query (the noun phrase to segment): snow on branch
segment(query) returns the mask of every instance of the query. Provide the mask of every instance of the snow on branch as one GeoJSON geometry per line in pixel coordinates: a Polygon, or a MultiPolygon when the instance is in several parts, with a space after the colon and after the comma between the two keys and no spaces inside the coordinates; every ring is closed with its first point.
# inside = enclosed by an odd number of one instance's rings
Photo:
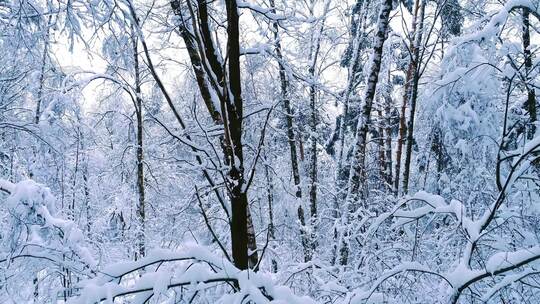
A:
{"type": "Polygon", "coordinates": [[[204,247],[188,244],[178,251],[160,249],[152,251],[145,257],[136,261],[123,261],[99,268],[90,251],[86,248],[81,231],[74,222],[57,216],[54,206],[54,198],[48,188],[31,180],[14,183],[0,179],[0,190],[8,194],[5,204],[11,217],[11,224],[8,230],[11,252],[5,253],[8,257],[0,261],[10,261],[16,258],[42,258],[51,262],[58,267],[65,267],[85,273],[90,279],[82,279],[73,290],[79,290],[78,296],[70,299],[68,303],[96,303],[123,297],[133,297],[142,303],[155,296],[167,293],[170,288],[184,287],[195,292],[210,288],[217,288],[226,283],[232,292],[224,292],[216,303],[243,303],[248,300],[257,303],[315,303],[311,298],[295,296],[288,287],[276,286],[269,275],[262,273],[256,273],[250,270],[241,271],[224,258],[217,256],[204,247]]]}
{"type": "Polygon", "coordinates": [[[82,232],[73,221],[63,219],[56,214],[54,204],[55,199],[48,188],[31,180],[24,180],[15,184],[0,178],[0,189],[9,195],[5,200],[5,206],[9,215],[9,226],[4,236],[8,243],[9,252],[3,252],[7,257],[0,259],[0,261],[10,261],[20,256],[28,256],[41,257],[47,260],[64,264],[64,258],[73,256],[80,268],[82,262],[82,268],[93,270],[97,264],[85,244],[82,232]]]}
{"type": "Polygon", "coordinates": [[[482,30],[476,31],[468,35],[465,35],[455,39],[453,42],[454,47],[450,49],[449,53],[453,52],[456,46],[459,46],[466,43],[486,41],[498,36],[510,13],[514,10],[520,8],[528,8],[532,14],[538,18],[539,16],[539,8],[534,5],[531,0],[508,0],[501,10],[492,16],[486,26],[482,30]]]}
{"type": "Polygon", "coordinates": [[[244,303],[249,300],[255,303],[316,303],[307,297],[296,297],[287,287],[274,286],[270,277],[264,274],[248,271],[241,271],[225,259],[217,256],[204,247],[193,245],[186,245],[180,251],[162,250],[155,250],[142,259],[132,262],[122,262],[106,266],[97,277],[80,283],[81,294],[76,298],[70,300],[69,304],[105,302],[126,296],[139,296],[144,302],[155,296],[166,293],[168,289],[183,286],[194,292],[226,284],[235,292],[222,295],[216,303],[244,303]],[[144,273],[134,281],[122,280],[144,269],[144,273]],[[170,268],[165,265],[174,262],[181,264],[170,268]],[[149,271],[154,265],[159,266],[153,271],[149,271]]]}
{"type": "Polygon", "coordinates": [[[461,226],[470,238],[475,240],[479,237],[480,231],[480,224],[468,217],[464,205],[460,202],[456,200],[451,200],[450,203],[446,203],[445,199],[441,196],[428,193],[424,191],[420,191],[411,197],[405,199],[395,207],[392,211],[381,214],[375,221],[369,230],[370,233],[374,231],[384,221],[390,218],[395,218],[394,227],[401,226],[415,220],[430,214],[443,214],[452,215],[461,226]],[[420,202],[425,205],[411,209],[403,209],[404,206],[411,202],[420,202]]]}

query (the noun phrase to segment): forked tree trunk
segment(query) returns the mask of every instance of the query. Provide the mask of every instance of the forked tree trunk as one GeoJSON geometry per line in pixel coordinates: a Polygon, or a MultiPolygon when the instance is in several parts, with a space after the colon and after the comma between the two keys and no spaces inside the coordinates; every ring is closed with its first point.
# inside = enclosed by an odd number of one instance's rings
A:
{"type": "MultiPolygon", "coordinates": [[[[224,135],[221,141],[225,164],[230,168],[226,174],[225,181],[231,205],[230,225],[233,261],[236,267],[243,269],[256,266],[258,262],[258,257],[255,232],[253,227],[248,203],[246,183],[244,172],[244,165],[242,135],[243,105],[241,94],[240,57],[238,14],[238,9],[236,1],[229,0],[225,1],[227,16],[227,45],[228,71],[218,57],[210,33],[208,23],[207,2],[203,0],[198,0],[198,17],[194,12],[190,2],[186,2],[190,11],[190,18],[184,19],[182,15],[181,1],[173,0],[171,6],[174,12],[181,20],[180,31],[188,52],[202,98],[215,123],[224,127],[224,135]],[[221,108],[221,114],[218,110],[218,101],[221,108]],[[199,21],[198,27],[195,20],[199,21]]],[[[206,171],[203,171],[206,179],[214,186],[214,184],[206,171]]],[[[174,109],[169,97],[166,102],[174,109]]],[[[202,163],[201,158],[197,156],[198,164],[202,163]]],[[[220,194],[216,194],[221,201],[220,194]]]]}

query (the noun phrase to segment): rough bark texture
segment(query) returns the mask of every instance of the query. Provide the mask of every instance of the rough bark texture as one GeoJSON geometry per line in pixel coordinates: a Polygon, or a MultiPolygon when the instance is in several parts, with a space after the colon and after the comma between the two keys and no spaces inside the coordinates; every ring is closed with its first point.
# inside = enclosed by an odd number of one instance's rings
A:
{"type": "MultiPolygon", "coordinates": [[[[268,166],[265,165],[265,175],[267,183],[267,188],[268,210],[269,221],[268,226],[268,238],[269,238],[268,242],[275,242],[276,238],[275,237],[275,230],[273,210],[273,201],[274,199],[273,194],[274,190],[273,189],[273,180],[268,169],[268,166]]],[[[273,273],[276,273],[278,269],[278,265],[275,257],[271,257],[271,268],[273,273]]]]}
{"type": "Polygon", "coordinates": [[[335,221],[334,236],[336,242],[333,247],[332,254],[332,265],[338,260],[338,248],[343,248],[340,236],[341,232],[339,227],[342,221],[340,212],[341,208],[340,204],[346,199],[347,187],[348,167],[344,164],[347,157],[345,150],[347,149],[345,142],[346,122],[349,110],[349,103],[352,95],[357,85],[359,75],[361,42],[362,32],[365,28],[365,24],[367,15],[367,10],[370,2],[365,0],[362,4],[360,14],[363,14],[359,19],[353,32],[354,36],[352,42],[352,53],[351,57],[352,63],[349,61],[348,82],[344,93],[343,108],[343,112],[337,117],[336,122],[337,141],[339,142],[339,150],[337,158],[336,181],[336,192],[333,203],[333,216],[335,221]]]}
{"type": "Polygon", "coordinates": [[[51,21],[51,16],[49,16],[47,24],[46,34],[45,36],[44,47],[42,57],[41,67],[39,79],[39,86],[37,94],[36,106],[34,122],[35,124],[39,124],[41,113],[42,102],[43,94],[43,88],[45,79],[45,75],[47,62],[49,43],[49,37],[51,21]]]}

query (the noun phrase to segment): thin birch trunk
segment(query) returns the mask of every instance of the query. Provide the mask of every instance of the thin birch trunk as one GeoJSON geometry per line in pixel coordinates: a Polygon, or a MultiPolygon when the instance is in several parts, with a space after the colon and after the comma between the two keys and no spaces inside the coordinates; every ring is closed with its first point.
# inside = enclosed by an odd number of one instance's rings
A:
{"type": "Polygon", "coordinates": [[[138,40],[134,34],[132,35],[133,45],[134,71],[135,77],[135,113],[136,111],[137,133],[136,135],[137,139],[136,153],[137,171],[137,179],[138,203],[136,212],[137,214],[138,226],[136,234],[137,246],[137,250],[136,259],[141,258],[145,256],[145,223],[146,219],[145,210],[145,195],[144,172],[143,128],[143,103],[141,95],[141,87],[140,70],[138,54],[138,40]]]}
{"type": "MultiPolygon", "coordinates": [[[[384,43],[386,39],[389,25],[389,16],[392,9],[392,0],[385,0],[382,5],[379,16],[376,36],[373,51],[371,66],[368,77],[360,115],[357,126],[357,130],[352,162],[349,175],[348,192],[346,200],[346,205],[348,213],[347,219],[347,223],[350,223],[351,217],[357,210],[359,200],[364,200],[367,193],[366,184],[366,175],[365,164],[367,140],[368,133],[371,123],[371,112],[380,70],[384,43]]],[[[348,257],[349,253],[347,235],[345,235],[343,241],[343,245],[341,249],[341,264],[346,265],[348,261],[348,257]]],[[[363,208],[366,208],[364,201],[363,208]]]]}

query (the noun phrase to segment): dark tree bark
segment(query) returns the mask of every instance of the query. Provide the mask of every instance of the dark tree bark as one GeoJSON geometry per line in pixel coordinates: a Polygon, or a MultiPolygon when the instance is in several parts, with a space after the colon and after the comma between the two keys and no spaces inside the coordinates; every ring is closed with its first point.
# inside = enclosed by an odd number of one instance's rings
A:
{"type": "Polygon", "coordinates": [[[224,130],[224,135],[221,141],[225,164],[230,168],[226,173],[226,185],[231,204],[231,213],[230,222],[233,262],[240,270],[257,265],[258,259],[255,234],[249,210],[247,194],[247,181],[245,180],[242,136],[243,110],[243,103],[241,95],[240,56],[238,13],[238,8],[235,1],[226,1],[227,23],[227,54],[228,62],[227,67],[222,64],[211,36],[206,1],[198,0],[198,19],[188,0],[187,4],[191,17],[184,20],[179,1],[170,1],[175,14],[181,18],[180,33],[186,45],[202,98],[215,124],[223,124],[224,130]],[[191,24],[185,20],[192,20],[191,24]],[[195,19],[199,21],[198,26],[195,19]]]}
{"type": "MultiPolygon", "coordinates": [[[[236,0],[226,0],[228,45],[227,51],[228,61],[228,91],[232,94],[224,93],[227,96],[225,105],[226,113],[226,117],[224,118],[225,136],[228,146],[226,150],[230,151],[229,158],[230,168],[226,181],[230,190],[232,212],[231,225],[231,232],[233,259],[236,267],[247,270],[248,266],[254,267],[257,261],[254,258],[254,254],[248,255],[248,202],[246,185],[247,185],[244,174],[244,164],[242,134],[243,110],[243,102],[241,94],[241,83],[239,33],[239,22],[238,9],[236,0]]],[[[249,248],[253,253],[257,248],[249,248]]],[[[254,238],[249,243],[254,244],[254,238]]]]}
{"type": "MultiPolygon", "coordinates": [[[[269,221],[268,228],[268,232],[269,242],[275,242],[276,238],[275,237],[275,229],[273,211],[273,199],[274,201],[273,192],[274,192],[273,187],[273,180],[268,169],[268,166],[265,165],[265,175],[267,183],[267,188],[268,210],[269,221]]],[[[271,268],[273,273],[276,273],[278,269],[278,265],[276,259],[272,256],[271,261],[271,268]]]]}
{"type": "Polygon", "coordinates": [[[388,188],[391,189],[392,187],[392,182],[393,178],[392,173],[392,121],[391,123],[392,117],[392,113],[393,101],[390,95],[384,97],[384,111],[386,116],[385,119],[384,135],[385,147],[385,161],[386,159],[385,169],[386,183],[388,188]]]}
{"type": "MultiPolygon", "coordinates": [[[[314,253],[317,247],[316,234],[316,227],[318,222],[317,201],[318,169],[318,149],[317,151],[318,141],[317,129],[318,121],[317,96],[317,87],[313,81],[311,85],[309,94],[310,98],[310,128],[311,134],[310,157],[309,172],[310,186],[309,190],[310,212],[310,229],[311,233],[310,237],[312,254],[314,253]]],[[[309,71],[313,80],[315,80],[316,74],[316,70],[315,72],[320,46],[320,40],[318,37],[315,44],[315,49],[312,56],[312,63],[309,71]]],[[[324,24],[323,24],[318,35],[319,38],[321,36],[324,24]]]]}
{"type": "MultiPolygon", "coordinates": [[[[348,79],[347,86],[343,94],[343,112],[336,118],[336,139],[339,143],[339,150],[337,158],[337,164],[335,180],[336,180],[336,192],[333,203],[333,215],[336,225],[341,221],[340,216],[341,207],[340,204],[345,201],[347,193],[347,179],[349,171],[345,163],[347,157],[345,137],[347,117],[349,114],[349,104],[353,93],[359,81],[360,75],[359,71],[360,67],[360,52],[362,48],[362,42],[363,32],[366,26],[367,16],[367,10],[371,1],[364,1],[361,5],[360,17],[356,23],[356,28],[351,31],[354,35],[351,44],[351,48],[352,54],[349,63],[348,79]]],[[[332,265],[338,260],[338,254],[339,248],[343,248],[340,238],[341,231],[338,231],[338,224],[334,229],[334,238],[336,242],[333,247],[332,252],[332,265]]]]}

